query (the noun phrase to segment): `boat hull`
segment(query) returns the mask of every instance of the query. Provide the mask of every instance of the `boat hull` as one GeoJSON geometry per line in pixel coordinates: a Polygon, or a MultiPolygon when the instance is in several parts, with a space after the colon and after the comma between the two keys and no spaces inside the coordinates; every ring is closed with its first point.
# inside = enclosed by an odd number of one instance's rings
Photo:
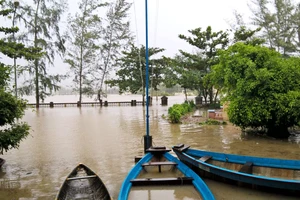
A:
{"type": "Polygon", "coordinates": [[[86,166],[82,164],[79,164],[69,175],[64,182],[60,189],[56,198],[58,200],[65,200],[82,199],[109,200],[111,199],[110,195],[106,187],[100,178],[90,169],[86,166]]]}
{"type": "Polygon", "coordinates": [[[180,160],[189,166],[200,175],[218,180],[224,180],[232,183],[234,182],[240,185],[244,184],[255,188],[264,187],[271,189],[277,188],[283,191],[294,191],[298,193],[300,190],[300,161],[294,160],[287,160],[263,158],[247,156],[243,156],[204,151],[186,148],[182,152],[180,148],[172,148],[180,160]],[[278,168],[278,166],[284,166],[284,168],[278,168]],[[256,175],[255,172],[259,172],[256,175]]]}

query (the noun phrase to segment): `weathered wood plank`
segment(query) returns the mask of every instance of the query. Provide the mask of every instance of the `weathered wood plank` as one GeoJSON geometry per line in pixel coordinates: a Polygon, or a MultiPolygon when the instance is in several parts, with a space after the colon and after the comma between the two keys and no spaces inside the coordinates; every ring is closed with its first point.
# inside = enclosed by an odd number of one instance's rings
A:
{"type": "Polygon", "coordinates": [[[168,161],[163,161],[165,162],[151,162],[143,163],[142,166],[156,166],[171,165],[177,165],[177,163],[168,161]]]}
{"type": "Polygon", "coordinates": [[[83,179],[94,178],[98,176],[96,175],[92,175],[88,176],[83,176],[75,177],[67,178],[67,180],[76,180],[83,179]]]}
{"type": "Polygon", "coordinates": [[[163,153],[171,151],[171,150],[164,147],[151,147],[147,149],[146,148],[146,152],[156,153],[160,153],[163,154],[163,153]]]}
{"type": "Polygon", "coordinates": [[[166,162],[153,162],[143,163],[142,165],[143,167],[148,166],[158,166],[159,172],[161,172],[161,166],[171,165],[175,166],[178,164],[174,162],[164,161],[166,162]]]}
{"type": "Polygon", "coordinates": [[[183,185],[192,184],[193,178],[191,177],[180,177],[176,178],[150,178],[134,179],[130,181],[132,184],[132,186],[139,186],[156,185],[183,185]]]}

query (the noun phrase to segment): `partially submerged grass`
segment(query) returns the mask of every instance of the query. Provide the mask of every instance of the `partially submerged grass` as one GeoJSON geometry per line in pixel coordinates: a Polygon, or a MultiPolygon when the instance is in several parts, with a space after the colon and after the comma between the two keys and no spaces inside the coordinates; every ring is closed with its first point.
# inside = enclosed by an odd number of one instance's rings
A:
{"type": "Polygon", "coordinates": [[[223,121],[216,120],[210,119],[205,120],[207,121],[201,122],[200,121],[199,125],[227,125],[227,122],[223,121]]]}

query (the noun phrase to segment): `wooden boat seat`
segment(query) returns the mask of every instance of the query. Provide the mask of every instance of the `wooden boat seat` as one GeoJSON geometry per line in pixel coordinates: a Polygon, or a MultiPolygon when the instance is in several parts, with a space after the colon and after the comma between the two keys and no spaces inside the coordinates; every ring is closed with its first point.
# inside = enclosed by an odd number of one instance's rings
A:
{"type": "Polygon", "coordinates": [[[156,149],[166,149],[166,147],[164,146],[153,146],[149,148],[156,149]]]}
{"type": "Polygon", "coordinates": [[[172,150],[165,148],[167,147],[151,147],[147,149],[146,148],[146,152],[148,152],[156,154],[163,154],[163,153],[171,151],[172,150]]]}
{"type": "Polygon", "coordinates": [[[177,165],[177,163],[168,161],[163,161],[165,162],[151,162],[143,163],[142,166],[154,166],[169,165],[177,165]]]}
{"type": "Polygon", "coordinates": [[[161,171],[161,166],[172,165],[172,166],[176,166],[177,164],[178,163],[167,161],[163,162],[150,162],[144,163],[143,162],[142,167],[149,166],[158,166],[159,170],[160,173],[161,171]]]}
{"type": "Polygon", "coordinates": [[[252,170],[253,164],[252,162],[246,162],[241,168],[239,171],[240,172],[251,174],[252,174],[252,170]]]}
{"type": "Polygon", "coordinates": [[[212,156],[204,156],[199,159],[199,160],[205,162],[212,158],[212,156]]]}
{"type": "Polygon", "coordinates": [[[134,179],[130,181],[132,184],[132,186],[138,186],[155,185],[183,185],[192,184],[192,181],[195,180],[191,177],[179,177],[177,178],[148,178],[134,179]]]}
{"type": "Polygon", "coordinates": [[[85,179],[94,178],[98,176],[96,175],[91,175],[87,176],[83,176],[75,177],[67,178],[67,180],[74,180],[85,179]]]}

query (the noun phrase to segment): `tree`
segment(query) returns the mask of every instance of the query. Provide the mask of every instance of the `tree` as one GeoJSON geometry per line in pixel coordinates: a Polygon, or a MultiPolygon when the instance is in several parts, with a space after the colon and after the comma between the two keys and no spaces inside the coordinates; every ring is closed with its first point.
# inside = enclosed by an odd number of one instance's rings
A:
{"type": "Polygon", "coordinates": [[[288,128],[298,124],[300,120],[300,66],[300,59],[292,57],[290,58],[284,58],[277,52],[266,47],[249,45],[242,43],[236,43],[227,50],[219,52],[220,63],[213,67],[215,75],[224,77],[223,85],[226,90],[226,96],[224,100],[230,101],[228,110],[229,120],[234,124],[244,129],[249,127],[252,128],[261,128],[266,129],[268,135],[279,138],[285,138],[289,136],[288,128]]]}
{"type": "MultiPolygon", "coordinates": [[[[202,73],[198,73],[200,76],[197,78],[203,79],[205,75],[211,72],[211,67],[219,61],[216,56],[219,49],[224,49],[227,45],[229,43],[228,34],[229,33],[221,31],[217,32],[213,32],[211,27],[209,25],[206,30],[202,32],[201,28],[197,28],[189,31],[192,35],[192,37],[189,36],[179,35],[179,37],[195,47],[197,47],[197,53],[195,54],[188,53],[181,50],[180,51],[181,54],[192,61],[188,67],[192,70],[200,71],[202,73]]],[[[202,79],[200,82],[201,93],[198,95],[203,95],[206,103],[208,96],[211,103],[212,101],[213,103],[214,95],[213,85],[209,84],[209,79],[205,85],[202,79]]]]}
{"type": "MultiPolygon", "coordinates": [[[[253,46],[260,45],[264,44],[264,39],[257,37],[256,35],[260,30],[260,28],[255,29],[253,30],[249,28],[242,24],[242,25],[238,24],[238,26],[235,26],[233,30],[234,30],[234,36],[232,41],[232,45],[238,42],[242,42],[247,45],[251,45],[253,46]]],[[[224,76],[220,76],[221,73],[222,75],[222,68],[218,67],[214,67],[214,69],[210,73],[205,76],[203,80],[204,84],[215,88],[219,95],[226,95],[227,92],[225,87],[225,92],[223,91],[224,83],[224,76]]],[[[240,19],[236,21],[240,21],[242,19],[240,19]]]]}
{"type": "Polygon", "coordinates": [[[75,88],[79,93],[79,102],[81,103],[83,94],[92,95],[93,93],[93,79],[92,75],[93,71],[93,67],[96,65],[95,58],[100,47],[99,46],[99,42],[97,41],[101,39],[101,20],[98,14],[101,7],[106,6],[106,4],[102,4],[95,0],[82,0],[79,4],[80,13],[76,13],[74,17],[69,16],[68,22],[69,26],[69,32],[71,36],[69,36],[70,44],[67,50],[67,57],[64,61],[69,64],[71,69],[74,74],[74,78],[75,88]]]}
{"type": "Polygon", "coordinates": [[[251,8],[253,15],[252,20],[253,24],[261,28],[263,32],[263,37],[266,41],[269,47],[275,49],[282,54],[286,56],[290,54],[298,51],[300,39],[297,43],[299,26],[300,22],[297,6],[293,5],[290,0],[275,0],[271,1],[263,0],[253,0],[253,7],[251,8]]]}
{"type": "MultiPolygon", "coordinates": [[[[122,57],[118,61],[120,68],[116,74],[117,78],[105,82],[111,86],[119,86],[120,93],[126,92],[130,92],[134,94],[142,90],[143,102],[144,102],[146,82],[146,70],[145,49],[144,45],[139,48],[132,45],[130,51],[124,51],[122,57]]],[[[165,50],[164,49],[158,48],[149,48],[149,73],[152,71],[152,67],[154,67],[154,62],[156,66],[157,65],[164,62],[162,58],[155,59],[150,59],[155,55],[165,50]]],[[[155,89],[160,83],[161,78],[159,74],[154,75],[157,80],[152,84],[155,89]]],[[[152,73],[149,77],[150,80],[153,74],[152,73]]]]}
{"type": "Polygon", "coordinates": [[[39,108],[40,98],[43,101],[46,96],[51,94],[53,90],[59,89],[58,83],[63,76],[57,75],[48,75],[47,68],[48,64],[53,65],[54,59],[57,53],[62,53],[65,51],[64,42],[64,38],[61,37],[59,24],[61,17],[67,6],[65,0],[34,0],[34,6],[28,5],[24,5],[18,9],[23,13],[20,17],[23,21],[27,30],[19,38],[37,48],[41,48],[45,51],[45,55],[41,58],[34,60],[34,63],[23,68],[21,72],[27,72],[31,75],[33,75],[33,79],[26,80],[23,87],[21,88],[21,93],[30,94],[35,90],[36,102],[36,107],[39,108]]]}
{"type": "MultiPolygon", "coordinates": [[[[7,89],[9,78],[10,70],[10,66],[3,64],[5,63],[0,62],[0,128],[0,154],[3,154],[3,152],[13,148],[18,148],[21,141],[27,137],[29,133],[29,128],[28,124],[24,123],[19,123],[16,121],[24,115],[24,111],[26,106],[26,102],[12,95],[7,89]]],[[[11,58],[24,58],[29,60],[36,59],[43,55],[40,51],[40,49],[32,48],[33,47],[27,48],[22,44],[11,41],[6,41],[0,38],[0,52],[5,55],[11,58]]],[[[18,31],[17,27],[8,28],[4,27],[0,27],[0,32],[7,34],[12,34],[18,31]]],[[[14,11],[11,9],[4,9],[5,10],[0,10],[0,15],[6,17],[14,11]]],[[[0,6],[4,6],[4,0],[0,1],[0,6]]]]}
{"type": "Polygon", "coordinates": [[[96,85],[96,89],[98,94],[98,99],[100,102],[103,85],[105,79],[112,70],[115,65],[117,60],[121,54],[121,51],[127,48],[129,43],[132,39],[129,21],[128,17],[128,13],[131,7],[130,3],[126,2],[126,0],[116,0],[115,2],[111,2],[108,6],[108,10],[104,18],[103,23],[101,42],[99,49],[99,54],[97,57],[94,73],[94,77],[96,85]]]}
{"type": "Polygon", "coordinates": [[[164,82],[167,87],[172,87],[176,85],[177,84],[181,86],[184,90],[186,101],[187,99],[187,91],[188,89],[193,90],[197,90],[199,95],[200,94],[202,90],[201,86],[203,86],[201,76],[201,72],[200,70],[196,70],[192,67],[190,66],[193,66],[193,60],[182,55],[174,55],[176,56],[172,59],[168,59],[168,64],[170,67],[165,68],[164,72],[165,76],[164,78],[164,82]]]}

